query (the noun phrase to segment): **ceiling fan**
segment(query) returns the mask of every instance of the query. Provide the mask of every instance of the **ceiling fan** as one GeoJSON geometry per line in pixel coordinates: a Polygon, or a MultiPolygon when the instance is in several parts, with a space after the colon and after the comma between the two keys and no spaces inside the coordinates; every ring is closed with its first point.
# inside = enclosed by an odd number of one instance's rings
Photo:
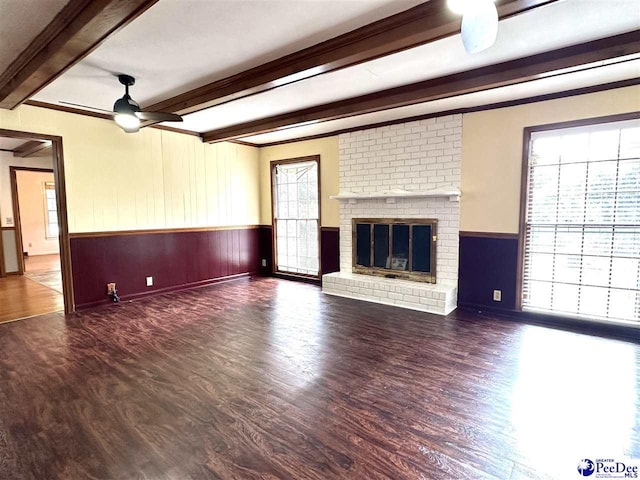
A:
{"type": "Polygon", "coordinates": [[[475,54],[487,49],[495,43],[497,36],[499,16],[493,0],[447,0],[448,7],[454,12],[462,15],[462,19],[461,34],[464,47],[469,54],[475,54]]]}
{"type": "Polygon", "coordinates": [[[135,85],[135,78],[129,75],[122,74],[117,76],[119,81],[125,88],[125,94],[114,103],[113,112],[92,107],[61,101],[60,103],[69,104],[106,112],[112,115],[116,123],[127,133],[134,133],[140,131],[140,120],[151,122],[150,124],[165,122],[182,122],[183,118],[178,114],[166,112],[149,112],[141,111],[138,103],[129,96],[129,87],[135,85]]]}

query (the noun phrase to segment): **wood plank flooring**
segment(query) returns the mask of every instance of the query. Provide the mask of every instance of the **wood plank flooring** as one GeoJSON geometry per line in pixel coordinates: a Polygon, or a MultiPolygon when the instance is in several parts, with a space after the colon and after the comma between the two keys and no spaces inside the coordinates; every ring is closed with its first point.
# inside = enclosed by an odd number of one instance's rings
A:
{"type": "Polygon", "coordinates": [[[60,257],[57,253],[50,255],[40,255],[30,256],[25,258],[25,276],[30,279],[61,294],[63,293],[63,288],[61,270],[60,257]]]}
{"type": "Polygon", "coordinates": [[[64,300],[62,294],[25,276],[8,276],[0,279],[0,323],[22,318],[64,310],[64,300]]]}
{"type": "Polygon", "coordinates": [[[61,268],[60,258],[60,254],[49,254],[47,255],[33,255],[25,257],[25,272],[60,272],[61,268]]]}
{"type": "Polygon", "coordinates": [[[0,478],[5,479],[474,479],[576,479],[578,461],[588,456],[640,456],[640,347],[637,343],[595,337],[460,312],[447,318],[324,295],[313,285],[266,278],[239,281],[90,310],[69,316],[56,314],[0,325],[0,478]]]}

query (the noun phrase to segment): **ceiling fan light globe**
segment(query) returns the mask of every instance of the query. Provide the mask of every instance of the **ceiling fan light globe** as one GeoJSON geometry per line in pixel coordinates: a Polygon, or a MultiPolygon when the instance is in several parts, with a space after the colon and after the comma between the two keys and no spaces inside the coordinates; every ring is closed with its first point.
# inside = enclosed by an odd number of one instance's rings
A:
{"type": "Polygon", "coordinates": [[[140,125],[140,121],[134,114],[130,112],[131,113],[117,113],[114,117],[115,122],[124,130],[129,133],[134,132],[138,130],[140,125]]]}
{"type": "Polygon", "coordinates": [[[473,0],[475,5],[463,14],[461,33],[463,44],[466,51],[470,54],[475,54],[487,49],[493,45],[497,39],[498,25],[499,20],[496,7],[492,0],[473,0]]]}

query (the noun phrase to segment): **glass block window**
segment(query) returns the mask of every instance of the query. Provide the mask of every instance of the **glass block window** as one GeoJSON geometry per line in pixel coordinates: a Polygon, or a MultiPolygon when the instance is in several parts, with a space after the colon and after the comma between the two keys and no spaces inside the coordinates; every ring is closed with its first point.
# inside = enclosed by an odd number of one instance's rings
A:
{"type": "Polygon", "coordinates": [[[627,121],[532,133],[529,152],[523,274],[523,309],[550,312],[594,319],[605,319],[638,323],[640,316],[640,120],[627,121]]]}
{"type": "Polygon", "coordinates": [[[319,276],[319,227],[318,168],[318,161],[302,161],[298,162],[277,163],[273,167],[272,178],[273,186],[274,224],[276,247],[276,270],[282,272],[314,276],[319,276]]]}

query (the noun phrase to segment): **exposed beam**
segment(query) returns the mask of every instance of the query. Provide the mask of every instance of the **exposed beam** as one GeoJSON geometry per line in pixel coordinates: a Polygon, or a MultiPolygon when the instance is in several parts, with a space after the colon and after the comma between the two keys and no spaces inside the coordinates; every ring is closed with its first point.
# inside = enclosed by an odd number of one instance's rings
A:
{"type": "Polygon", "coordinates": [[[91,52],[113,34],[155,4],[159,0],[71,0],[49,24],[0,76],[0,108],[13,109],[43,88],[91,52]]]}
{"type": "Polygon", "coordinates": [[[309,123],[322,122],[461,95],[525,82],[541,78],[559,71],[640,52],[640,29],[631,32],[518,59],[374,93],[240,124],[205,132],[202,139],[207,142],[216,142],[240,138],[247,136],[270,132],[287,127],[309,123]]]}
{"type": "MultiPolygon", "coordinates": [[[[160,102],[144,107],[148,111],[165,111],[186,114],[283,86],[301,80],[379,58],[459,33],[460,29],[460,16],[453,14],[446,5],[446,0],[431,0],[408,10],[380,20],[329,40],[240,73],[214,82],[160,102]]],[[[496,0],[500,18],[506,18],[558,0],[496,0]]]]}
{"type": "Polygon", "coordinates": [[[13,151],[13,156],[16,157],[22,158],[31,156],[43,150],[52,148],[52,145],[50,141],[42,141],[34,140],[32,141],[28,141],[17,147],[13,151]]]}
{"type": "Polygon", "coordinates": [[[370,123],[356,126],[338,129],[316,135],[300,136],[288,139],[251,145],[261,148],[330,137],[342,134],[417,121],[449,115],[472,113],[535,103],[569,97],[583,95],[633,86],[640,85],[640,77],[626,80],[612,82],[563,91],[492,103],[441,111],[432,112],[415,116],[399,118],[381,122],[370,123]]]}

